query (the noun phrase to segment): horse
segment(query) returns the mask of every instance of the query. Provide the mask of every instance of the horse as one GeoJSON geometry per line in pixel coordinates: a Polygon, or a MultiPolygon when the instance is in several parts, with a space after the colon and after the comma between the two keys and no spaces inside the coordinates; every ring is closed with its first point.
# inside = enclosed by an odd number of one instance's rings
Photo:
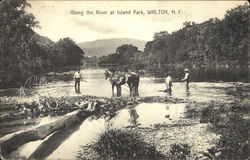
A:
{"type": "Polygon", "coordinates": [[[132,73],[128,76],[127,81],[127,83],[129,87],[130,91],[130,96],[139,96],[138,91],[139,83],[140,79],[139,75],[133,72],[130,72],[132,73]]]}
{"type": "Polygon", "coordinates": [[[112,86],[112,94],[114,97],[114,87],[118,88],[117,89],[117,95],[120,96],[121,94],[121,84],[119,84],[118,75],[114,73],[110,72],[112,71],[106,70],[105,69],[105,73],[104,76],[105,74],[105,79],[108,79],[109,77],[110,81],[110,82],[112,86]]]}
{"type": "Polygon", "coordinates": [[[116,85],[117,91],[117,95],[120,95],[121,93],[121,85],[123,85],[127,83],[130,91],[130,96],[134,95],[138,95],[139,80],[139,76],[135,73],[133,72],[129,75],[125,76],[124,74],[118,73],[113,73],[110,71],[106,69],[105,72],[105,79],[111,78],[110,79],[110,80],[112,87],[112,94],[114,97],[114,88],[116,85]]]}

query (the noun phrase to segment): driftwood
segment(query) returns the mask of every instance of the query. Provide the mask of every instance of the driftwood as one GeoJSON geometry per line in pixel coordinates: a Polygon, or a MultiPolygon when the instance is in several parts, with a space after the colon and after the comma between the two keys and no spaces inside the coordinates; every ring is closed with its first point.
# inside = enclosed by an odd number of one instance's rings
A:
{"type": "Polygon", "coordinates": [[[82,121],[78,122],[80,123],[76,123],[71,126],[67,128],[65,128],[55,133],[51,136],[45,141],[42,142],[37,148],[30,156],[28,159],[29,160],[40,160],[45,159],[55,151],[60,145],[76,131],[80,128],[80,126],[82,123],[82,121]]]}
{"type": "Polygon", "coordinates": [[[6,155],[16,150],[21,146],[24,144],[32,141],[41,140],[45,138],[49,135],[55,132],[63,129],[81,121],[82,121],[91,115],[93,113],[82,110],[79,110],[74,113],[69,115],[67,115],[61,119],[51,123],[42,125],[35,128],[30,129],[26,131],[23,131],[15,133],[14,134],[5,136],[0,139],[1,155],[6,155]]]}

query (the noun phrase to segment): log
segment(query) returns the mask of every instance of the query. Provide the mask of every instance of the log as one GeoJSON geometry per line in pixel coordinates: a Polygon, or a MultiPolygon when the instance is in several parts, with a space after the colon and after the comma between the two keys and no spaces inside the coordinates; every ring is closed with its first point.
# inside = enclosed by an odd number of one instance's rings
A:
{"type": "Polygon", "coordinates": [[[92,114],[94,113],[82,110],[78,110],[74,113],[69,115],[66,115],[62,118],[54,122],[47,124],[42,125],[35,128],[32,128],[26,131],[23,131],[19,132],[9,135],[7,135],[1,138],[0,141],[1,153],[2,155],[6,155],[16,150],[21,146],[24,144],[32,141],[41,140],[45,138],[49,135],[57,131],[61,130],[74,124],[84,120],[92,114]]]}
{"type": "Polygon", "coordinates": [[[68,128],[66,128],[55,133],[46,140],[41,143],[37,148],[30,156],[28,159],[29,160],[41,160],[45,159],[55,151],[60,145],[76,131],[79,129],[82,122],[81,122],[74,124],[68,128]]]}

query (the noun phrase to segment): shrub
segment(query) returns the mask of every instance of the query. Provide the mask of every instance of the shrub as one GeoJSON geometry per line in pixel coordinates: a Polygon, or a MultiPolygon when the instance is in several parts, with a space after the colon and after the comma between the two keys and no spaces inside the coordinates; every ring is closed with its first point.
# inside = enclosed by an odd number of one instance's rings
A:
{"type": "Polygon", "coordinates": [[[245,116],[249,115],[250,111],[249,107],[250,105],[250,101],[248,100],[242,101],[244,102],[236,101],[231,103],[213,102],[209,103],[207,107],[202,111],[201,118],[201,122],[210,122],[213,128],[217,133],[221,134],[221,138],[216,145],[216,150],[221,152],[219,157],[222,159],[246,159],[250,156],[249,149],[250,151],[250,146],[249,142],[250,138],[250,123],[249,118],[242,118],[245,116]]]}
{"type": "Polygon", "coordinates": [[[100,159],[163,159],[163,156],[156,150],[155,146],[149,144],[143,141],[138,134],[134,132],[130,132],[122,130],[109,130],[101,135],[97,141],[93,144],[93,148],[95,152],[99,155],[100,159]]]}
{"type": "Polygon", "coordinates": [[[249,149],[250,151],[250,142],[249,144],[250,136],[250,124],[249,119],[247,120],[243,119],[237,112],[228,115],[228,119],[230,119],[225,123],[226,128],[221,130],[221,137],[218,143],[217,144],[217,148],[221,150],[221,158],[224,159],[245,159],[249,158],[250,154],[249,149]]]}
{"type": "Polygon", "coordinates": [[[173,144],[169,147],[171,147],[169,153],[167,153],[168,157],[168,159],[175,160],[186,160],[186,157],[191,153],[191,149],[190,151],[191,147],[187,144],[183,144],[179,143],[181,144],[173,144]]]}

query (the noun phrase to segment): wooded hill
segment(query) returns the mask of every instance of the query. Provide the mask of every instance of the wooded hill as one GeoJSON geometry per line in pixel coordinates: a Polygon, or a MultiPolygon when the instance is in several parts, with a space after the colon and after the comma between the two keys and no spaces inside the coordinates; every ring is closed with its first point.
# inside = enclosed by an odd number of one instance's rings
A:
{"type": "Polygon", "coordinates": [[[250,63],[249,59],[250,53],[249,49],[250,31],[250,21],[249,17],[250,13],[250,6],[246,4],[229,10],[225,13],[225,17],[221,20],[217,18],[211,18],[203,23],[197,24],[194,22],[185,22],[182,28],[170,34],[166,31],[159,32],[154,34],[154,39],[146,43],[143,53],[131,48],[136,46],[126,45],[118,47],[116,53],[106,56],[100,57],[100,64],[105,64],[115,63],[118,65],[126,65],[135,69],[148,69],[156,71],[163,70],[163,71],[172,70],[176,68],[183,68],[187,67],[191,69],[204,68],[228,68],[226,69],[241,67],[245,68],[245,77],[250,72],[248,67],[250,63]],[[119,48],[123,48],[122,52],[119,52],[119,48]]]}
{"type": "Polygon", "coordinates": [[[247,65],[249,61],[249,39],[250,34],[249,30],[250,26],[250,21],[249,17],[250,13],[250,6],[246,4],[232,9],[227,11],[224,18],[221,21],[217,18],[212,18],[202,23],[198,24],[194,22],[186,22],[183,24],[183,28],[171,34],[165,32],[161,33],[156,33],[153,41],[148,42],[145,47],[144,54],[148,57],[149,63],[168,64],[183,63],[190,66],[213,65],[247,65]]]}
{"type": "Polygon", "coordinates": [[[80,48],[84,50],[85,54],[92,57],[97,56],[95,57],[105,56],[111,53],[115,53],[116,49],[120,46],[124,44],[131,44],[138,47],[140,49],[138,50],[143,50],[145,46],[146,42],[146,41],[139,40],[126,38],[115,38],[111,39],[102,39],[94,41],[88,42],[82,42],[77,44],[80,48]]]}

